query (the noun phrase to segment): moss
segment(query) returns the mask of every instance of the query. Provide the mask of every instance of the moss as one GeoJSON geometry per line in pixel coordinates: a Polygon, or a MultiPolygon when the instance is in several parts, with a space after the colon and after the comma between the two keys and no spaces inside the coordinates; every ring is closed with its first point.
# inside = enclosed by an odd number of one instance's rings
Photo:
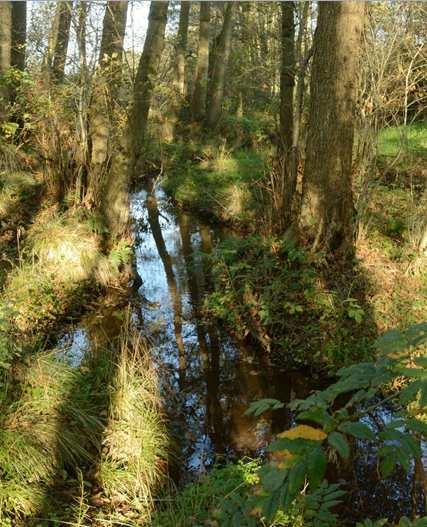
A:
{"type": "Polygon", "coordinates": [[[266,168],[268,155],[266,151],[239,150],[230,154],[223,148],[212,149],[208,151],[195,163],[190,160],[181,159],[175,169],[170,171],[164,182],[164,188],[177,202],[186,207],[213,214],[217,219],[233,223],[247,225],[255,220],[258,205],[257,192],[261,180],[266,168]]]}

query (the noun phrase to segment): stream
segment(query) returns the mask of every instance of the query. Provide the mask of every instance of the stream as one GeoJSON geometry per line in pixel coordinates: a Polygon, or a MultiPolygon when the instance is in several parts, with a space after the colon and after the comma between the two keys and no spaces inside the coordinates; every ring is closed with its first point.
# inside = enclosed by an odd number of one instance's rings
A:
{"type": "MultiPolygon", "coordinates": [[[[213,227],[191,214],[179,210],[171,204],[160,188],[153,193],[141,190],[132,195],[131,207],[136,239],[136,264],[142,283],[137,293],[137,302],[133,301],[132,316],[151,344],[152,359],[157,370],[173,443],[174,456],[178,461],[173,477],[178,483],[182,484],[209,470],[214,464],[247,456],[254,457],[263,453],[266,445],[275,434],[293,425],[293,417],[286,407],[257,418],[243,414],[252,401],[268,397],[288,402],[294,398],[304,398],[314,389],[320,387],[320,381],[297,371],[283,371],[271,365],[268,358],[257,349],[236,342],[217,321],[203,317],[203,301],[212,288],[208,259],[204,255],[210,253],[218,241],[233,234],[218,226],[213,227]]],[[[394,517],[398,511],[408,514],[411,510],[411,478],[400,473],[388,483],[377,481],[374,453],[362,445],[357,450],[352,466],[341,477],[354,481],[346,508],[350,517],[368,515],[394,517]]],[[[116,307],[112,306],[85,317],[58,342],[61,352],[72,364],[79,365],[94,344],[108,340],[120,331],[120,321],[116,314],[116,307]]],[[[379,418],[388,419],[387,409],[383,409],[379,418]]]]}

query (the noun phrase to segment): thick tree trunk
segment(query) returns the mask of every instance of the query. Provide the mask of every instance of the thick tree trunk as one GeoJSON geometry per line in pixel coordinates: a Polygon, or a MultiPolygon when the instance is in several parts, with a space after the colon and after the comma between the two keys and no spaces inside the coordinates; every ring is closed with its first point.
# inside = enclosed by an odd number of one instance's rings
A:
{"type": "Polygon", "coordinates": [[[71,22],[73,5],[73,0],[58,1],[55,16],[50,33],[49,38],[47,54],[45,60],[45,64],[49,72],[52,76],[55,82],[59,83],[63,81],[71,22]]]}
{"type": "Polygon", "coordinates": [[[214,52],[212,68],[207,106],[206,123],[207,127],[211,129],[215,128],[219,121],[221,116],[221,112],[226,70],[230,53],[232,30],[232,22],[233,6],[234,2],[226,2],[223,26],[214,52]]]}
{"type": "Polygon", "coordinates": [[[26,0],[16,0],[12,2],[12,43],[11,62],[12,66],[22,71],[24,70],[25,66],[26,36],[26,18],[27,14],[26,7],[26,0]]]}
{"type": "Polygon", "coordinates": [[[201,1],[200,6],[199,37],[197,61],[195,75],[194,89],[191,106],[192,118],[196,121],[200,122],[204,119],[205,115],[208,78],[209,56],[209,34],[210,12],[210,1],[201,1]]]}
{"type": "Polygon", "coordinates": [[[191,2],[182,0],[181,3],[178,32],[177,37],[175,71],[175,86],[178,93],[183,99],[185,95],[186,80],[185,75],[186,58],[188,35],[189,17],[191,2]]]}
{"type": "Polygon", "coordinates": [[[133,99],[133,107],[130,122],[131,152],[130,151],[132,176],[135,177],[136,173],[141,170],[141,163],[140,163],[151,101],[152,90],[163,48],[165,30],[167,19],[167,14],[169,1],[152,1],[150,6],[149,19],[147,33],[143,51],[141,56],[135,81],[133,99]]]}
{"type": "Polygon", "coordinates": [[[337,2],[324,1],[319,3],[318,22],[314,40],[314,51],[311,80],[311,96],[304,179],[302,221],[313,240],[313,249],[321,248],[328,252],[347,254],[353,251],[353,221],[354,211],[352,189],[352,153],[354,129],[354,116],[356,93],[356,79],[364,17],[364,3],[355,1],[337,2]]]}
{"type": "Polygon", "coordinates": [[[89,114],[90,136],[92,145],[89,176],[89,185],[86,202],[90,206],[101,207],[105,217],[111,238],[120,238],[125,232],[128,219],[128,185],[127,176],[128,172],[125,167],[125,145],[121,144],[123,139],[119,134],[115,134],[116,128],[114,106],[117,101],[118,93],[121,82],[121,74],[123,55],[123,44],[125,33],[128,1],[110,1],[106,4],[98,68],[94,80],[94,84],[89,114]]]}
{"type": "Polygon", "coordinates": [[[293,168],[293,157],[292,153],[293,143],[294,109],[295,59],[295,29],[294,13],[295,7],[294,2],[285,2],[281,3],[282,15],[281,75],[280,82],[280,133],[281,137],[280,146],[280,154],[283,158],[281,163],[283,182],[283,211],[285,226],[290,222],[292,215],[292,208],[296,185],[296,172],[293,168]]]}

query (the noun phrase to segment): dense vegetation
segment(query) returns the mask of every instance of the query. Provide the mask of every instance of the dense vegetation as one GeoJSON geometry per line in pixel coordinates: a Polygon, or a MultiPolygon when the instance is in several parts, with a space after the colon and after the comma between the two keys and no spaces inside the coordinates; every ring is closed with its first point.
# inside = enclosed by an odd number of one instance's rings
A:
{"type": "Polygon", "coordinates": [[[427,8],[423,2],[0,1],[0,526],[85,525],[325,527],[338,525],[419,527],[427,525],[427,8]],[[239,418],[254,420],[254,435],[278,412],[286,412],[287,429],[277,430],[245,454],[227,442],[206,474],[188,474],[182,439],[174,427],[164,365],[153,358],[165,348],[157,345],[141,304],[155,312],[156,301],[141,294],[136,255],[140,242],[152,235],[169,295],[173,332],[165,335],[179,362],[179,390],[184,401],[191,391],[192,368],[199,362],[206,373],[205,410],[197,414],[197,420],[227,412],[214,370],[226,369],[224,356],[214,354],[220,340],[214,323],[234,342],[220,352],[240,355],[237,368],[244,368],[245,349],[254,350],[264,369],[296,376],[303,371],[307,382],[305,398],[263,397],[240,403],[239,418]],[[161,186],[173,208],[181,238],[174,258],[163,234],[166,219],[155,194],[161,186]],[[63,338],[78,321],[91,345],[81,345],[75,355],[64,352],[63,338]],[[186,350],[183,326],[189,316],[196,318],[196,339],[186,350]],[[131,205],[143,188],[145,220],[137,221],[131,205]],[[180,301],[180,274],[188,278],[188,306],[180,301]],[[192,218],[201,218],[205,229],[192,230],[192,218]],[[202,292],[196,266],[204,267],[202,292]]]}

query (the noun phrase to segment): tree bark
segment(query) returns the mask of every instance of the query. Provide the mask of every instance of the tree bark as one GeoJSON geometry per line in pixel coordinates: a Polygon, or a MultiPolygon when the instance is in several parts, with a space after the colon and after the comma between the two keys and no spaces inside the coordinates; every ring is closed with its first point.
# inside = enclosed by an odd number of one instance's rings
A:
{"type": "Polygon", "coordinates": [[[0,74],[4,75],[11,66],[12,46],[12,2],[8,1],[0,2],[0,74]]]}
{"type": "Polygon", "coordinates": [[[26,15],[27,17],[26,4],[27,4],[25,0],[16,0],[12,2],[12,39],[11,62],[12,67],[16,68],[23,71],[25,67],[26,35],[26,15]]]}
{"type": "Polygon", "coordinates": [[[140,60],[134,86],[133,101],[133,107],[130,119],[131,154],[131,162],[132,178],[141,168],[141,158],[151,100],[153,85],[159,64],[164,43],[164,37],[167,18],[167,14],[169,2],[161,0],[162,1],[152,1],[150,7],[148,26],[146,38],[143,51],[140,60]]]}
{"type": "Polygon", "coordinates": [[[54,81],[58,83],[63,82],[67,51],[68,45],[72,14],[73,4],[73,0],[59,1],[56,8],[55,16],[49,36],[47,55],[45,59],[45,64],[54,81]]]}
{"type": "Polygon", "coordinates": [[[117,128],[114,107],[117,101],[121,80],[123,53],[123,44],[125,33],[128,4],[127,0],[115,1],[111,0],[106,4],[98,67],[94,80],[89,122],[92,149],[91,154],[89,177],[89,185],[86,203],[90,206],[100,207],[105,217],[111,240],[122,237],[125,233],[128,220],[128,172],[125,167],[125,147],[122,136],[114,132],[117,128]]]}
{"type": "Polygon", "coordinates": [[[286,225],[290,222],[292,215],[292,208],[296,185],[296,172],[293,168],[292,163],[293,134],[294,118],[294,95],[295,73],[295,28],[294,13],[295,7],[294,2],[282,2],[281,6],[282,14],[281,72],[280,83],[280,137],[281,135],[280,147],[282,159],[281,167],[283,180],[283,206],[284,224],[286,225]]]}
{"type": "Polygon", "coordinates": [[[103,28],[100,51],[99,61],[99,65],[103,68],[111,63],[113,59],[117,58],[117,62],[121,67],[127,15],[128,1],[109,0],[106,6],[103,23],[103,28]]]}
{"type": "Polygon", "coordinates": [[[216,127],[220,119],[226,71],[230,52],[232,31],[232,22],[233,6],[234,2],[227,2],[225,9],[224,20],[222,29],[218,39],[213,58],[212,73],[210,81],[209,92],[207,104],[206,124],[208,128],[212,129],[216,127]]]}
{"type": "MultiPolygon", "coordinates": [[[[12,47],[12,2],[7,1],[3,2],[0,2],[0,76],[4,75],[9,69],[11,65],[12,47]]],[[[9,90],[6,85],[0,85],[0,118],[2,122],[6,117],[6,113],[5,108],[9,100],[10,95],[9,90]]]]}
{"type": "Polygon", "coordinates": [[[186,57],[188,37],[189,16],[190,10],[191,2],[182,0],[181,3],[178,32],[177,37],[175,71],[175,86],[178,94],[184,99],[185,94],[186,80],[185,75],[186,57]]]}
{"type": "Polygon", "coordinates": [[[328,252],[345,255],[353,252],[353,226],[354,210],[352,188],[352,153],[354,129],[354,116],[356,93],[356,79],[364,17],[364,2],[351,1],[341,2],[319,2],[318,22],[314,40],[314,52],[311,79],[311,96],[309,118],[301,220],[313,242],[313,250],[320,248],[328,252]]]}
{"type": "Polygon", "coordinates": [[[200,8],[199,35],[198,51],[195,75],[195,82],[191,106],[192,117],[195,121],[200,122],[204,119],[205,115],[208,78],[209,56],[209,34],[210,12],[210,1],[200,1],[200,8]]]}

